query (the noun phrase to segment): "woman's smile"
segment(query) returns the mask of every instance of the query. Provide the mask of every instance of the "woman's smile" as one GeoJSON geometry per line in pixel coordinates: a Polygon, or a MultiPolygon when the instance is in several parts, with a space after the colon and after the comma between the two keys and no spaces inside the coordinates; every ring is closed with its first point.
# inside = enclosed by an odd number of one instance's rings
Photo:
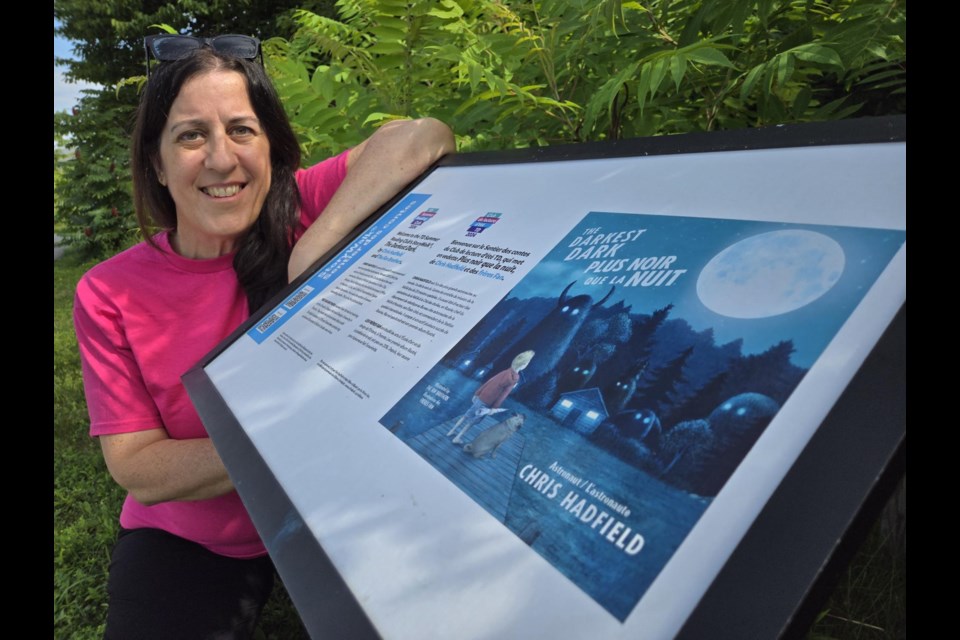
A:
{"type": "Polygon", "coordinates": [[[215,186],[213,185],[201,188],[202,191],[213,198],[221,199],[228,198],[235,195],[245,186],[241,184],[234,184],[232,185],[215,186]]]}

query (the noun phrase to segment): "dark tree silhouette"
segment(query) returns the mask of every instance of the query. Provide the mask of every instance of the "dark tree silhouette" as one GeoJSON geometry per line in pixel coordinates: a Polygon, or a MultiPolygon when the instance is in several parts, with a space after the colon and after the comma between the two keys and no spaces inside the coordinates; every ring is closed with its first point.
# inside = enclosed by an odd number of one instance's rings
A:
{"type": "Polygon", "coordinates": [[[674,305],[671,304],[657,310],[648,316],[632,317],[629,333],[622,331],[621,335],[625,335],[626,339],[617,349],[616,353],[605,363],[603,369],[599,370],[596,380],[597,385],[601,388],[607,387],[615,383],[617,379],[630,375],[630,371],[635,369],[638,362],[647,361],[652,353],[654,344],[654,335],[667,318],[674,305]]]}
{"type": "Polygon", "coordinates": [[[725,385],[728,375],[727,371],[723,371],[712,377],[708,382],[695,392],[680,406],[671,413],[669,422],[664,422],[664,428],[668,431],[675,425],[681,422],[706,418],[720,403],[727,396],[724,392],[725,385]]]}
{"type": "Polygon", "coordinates": [[[624,410],[633,398],[649,364],[647,360],[642,360],[635,363],[620,376],[600,390],[609,412],[614,413],[624,410]]]}
{"type": "Polygon", "coordinates": [[[518,385],[515,392],[516,397],[532,408],[545,411],[551,408],[547,405],[555,395],[556,397],[557,375],[556,371],[548,371],[537,378],[526,383],[518,385]]]}
{"type": "Polygon", "coordinates": [[[790,363],[790,358],[795,350],[792,340],[784,340],[772,346],[762,353],[743,357],[731,367],[727,386],[723,393],[728,396],[750,392],[761,393],[782,404],[793,390],[806,371],[790,363]]]}
{"type": "Polygon", "coordinates": [[[669,414],[674,404],[678,400],[686,382],[683,372],[684,366],[693,352],[693,347],[688,347],[672,360],[667,363],[645,377],[646,382],[639,391],[632,406],[654,408],[659,416],[665,416],[669,414]]]}

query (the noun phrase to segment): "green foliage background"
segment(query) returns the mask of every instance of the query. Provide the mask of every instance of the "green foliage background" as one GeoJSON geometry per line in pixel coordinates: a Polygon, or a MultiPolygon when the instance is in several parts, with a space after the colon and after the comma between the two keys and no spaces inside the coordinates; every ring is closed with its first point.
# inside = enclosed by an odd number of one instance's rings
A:
{"type": "Polygon", "coordinates": [[[54,217],[72,245],[103,257],[134,240],[126,155],[127,135],[143,70],[142,36],[164,23],[183,33],[237,32],[279,36],[264,39],[267,64],[303,147],[306,165],[361,142],[379,125],[392,119],[434,116],[452,125],[461,151],[501,149],[906,113],[906,14],[904,0],[600,0],[352,0],[268,3],[254,0],[138,4],[127,0],[56,0],[54,14],[64,21],[63,34],[81,40],[83,60],[72,65],[72,76],[117,87],[87,94],[73,114],[56,114],[55,131],[76,153],[76,161],[64,162],[54,217]]]}
{"type": "Polygon", "coordinates": [[[618,0],[543,0],[535,2],[492,0],[405,1],[401,0],[337,0],[338,21],[306,11],[293,12],[299,29],[294,37],[272,39],[266,43],[271,72],[311,162],[357,142],[384,120],[432,115],[449,123],[457,135],[461,151],[525,147],[885,114],[906,112],[905,4],[892,0],[759,0],[664,0],[643,3],[618,0]]]}

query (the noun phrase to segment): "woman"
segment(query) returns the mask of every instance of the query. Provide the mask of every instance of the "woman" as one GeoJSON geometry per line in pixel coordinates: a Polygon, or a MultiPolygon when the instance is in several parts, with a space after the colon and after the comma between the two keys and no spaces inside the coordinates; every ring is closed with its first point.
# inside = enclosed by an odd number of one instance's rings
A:
{"type": "Polygon", "coordinates": [[[300,150],[275,92],[256,58],[259,42],[250,50],[227,47],[224,40],[174,37],[147,49],[162,62],[152,69],[139,106],[132,147],[135,204],[146,241],[94,267],[78,284],[74,313],[93,437],[98,436],[110,475],[129,492],[120,516],[121,531],[111,558],[106,638],[249,638],[273,583],[273,567],[180,381],[180,376],[270,297],[442,155],[455,149],[448,127],[432,119],[390,123],[355,148],[299,172],[300,150]],[[148,237],[148,215],[164,231],[148,237]]]}

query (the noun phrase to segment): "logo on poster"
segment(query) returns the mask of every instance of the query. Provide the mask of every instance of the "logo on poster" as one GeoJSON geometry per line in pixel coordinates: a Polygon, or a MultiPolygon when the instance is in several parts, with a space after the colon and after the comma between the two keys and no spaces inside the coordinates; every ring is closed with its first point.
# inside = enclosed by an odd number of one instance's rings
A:
{"type": "Polygon", "coordinates": [[[468,237],[474,237],[481,233],[488,228],[500,220],[502,213],[494,212],[489,212],[483,216],[477,218],[468,229],[465,235],[468,237]]]}

